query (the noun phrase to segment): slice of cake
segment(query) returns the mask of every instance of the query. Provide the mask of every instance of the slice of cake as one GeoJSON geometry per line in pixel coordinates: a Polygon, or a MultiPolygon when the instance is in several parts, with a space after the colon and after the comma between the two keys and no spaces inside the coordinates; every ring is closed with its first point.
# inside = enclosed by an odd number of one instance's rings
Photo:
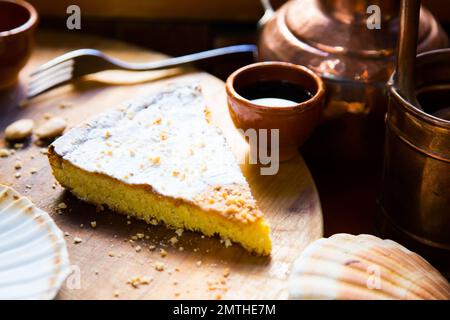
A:
{"type": "Polygon", "coordinates": [[[49,148],[49,160],[55,177],[61,184],[79,198],[94,204],[107,206],[113,210],[153,223],[158,220],[170,227],[199,231],[209,236],[217,234],[223,238],[239,243],[248,250],[263,255],[269,255],[271,250],[270,229],[257,207],[248,185],[221,131],[208,121],[208,113],[199,87],[188,86],[171,86],[146,98],[136,100],[119,109],[103,113],[74,128],[55,141],[49,148]]]}

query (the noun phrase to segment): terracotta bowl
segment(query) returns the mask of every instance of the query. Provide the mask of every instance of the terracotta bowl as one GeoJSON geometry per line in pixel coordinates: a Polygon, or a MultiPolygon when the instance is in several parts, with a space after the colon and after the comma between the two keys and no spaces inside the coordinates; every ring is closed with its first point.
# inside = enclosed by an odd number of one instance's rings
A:
{"type": "Polygon", "coordinates": [[[227,79],[226,88],[229,111],[232,119],[236,127],[245,131],[249,129],[257,130],[264,129],[279,129],[279,161],[289,160],[298,154],[298,150],[311,134],[319,122],[324,104],[325,96],[325,90],[324,85],[320,77],[306,67],[284,62],[261,62],[246,66],[236,71],[227,79]],[[312,95],[310,99],[289,107],[281,106],[263,106],[253,103],[239,94],[241,88],[261,81],[287,81],[308,90],[312,95]]]}
{"type": "Polygon", "coordinates": [[[26,2],[21,0],[11,1],[13,0],[0,0],[0,89],[11,86],[17,82],[19,72],[25,65],[31,53],[33,42],[33,33],[38,21],[38,15],[33,6],[26,2]]]}

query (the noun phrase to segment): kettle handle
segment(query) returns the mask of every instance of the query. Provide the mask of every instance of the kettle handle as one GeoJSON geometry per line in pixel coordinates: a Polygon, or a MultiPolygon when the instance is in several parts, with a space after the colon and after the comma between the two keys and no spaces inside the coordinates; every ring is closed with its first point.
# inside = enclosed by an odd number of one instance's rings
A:
{"type": "Polygon", "coordinates": [[[258,28],[261,28],[271,19],[275,12],[270,2],[270,0],[260,0],[262,6],[264,10],[264,14],[258,22],[258,28]]]}

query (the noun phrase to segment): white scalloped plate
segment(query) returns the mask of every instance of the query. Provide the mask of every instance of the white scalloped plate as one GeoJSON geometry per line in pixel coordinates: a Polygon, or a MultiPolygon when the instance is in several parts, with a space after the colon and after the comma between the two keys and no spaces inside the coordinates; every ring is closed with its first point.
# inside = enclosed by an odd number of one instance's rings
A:
{"type": "Polygon", "coordinates": [[[70,272],[70,267],[67,249],[63,234],[48,214],[38,208],[28,199],[22,196],[11,188],[0,184],[0,299],[54,299],[62,283],[70,272]]]}

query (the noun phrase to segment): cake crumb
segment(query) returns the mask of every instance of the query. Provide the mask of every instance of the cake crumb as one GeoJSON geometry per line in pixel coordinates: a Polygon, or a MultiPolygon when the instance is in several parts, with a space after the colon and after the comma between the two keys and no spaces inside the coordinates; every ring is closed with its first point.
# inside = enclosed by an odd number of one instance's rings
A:
{"type": "Polygon", "coordinates": [[[142,233],[137,233],[136,235],[138,239],[142,239],[146,236],[142,233]]]}
{"type": "Polygon", "coordinates": [[[23,99],[19,101],[19,104],[18,104],[20,108],[24,108],[28,107],[29,103],[29,100],[25,99],[23,99]]]}
{"type": "Polygon", "coordinates": [[[82,239],[78,237],[75,237],[73,241],[74,244],[78,244],[82,243],[82,239]]]}
{"type": "Polygon", "coordinates": [[[90,223],[91,227],[95,229],[97,226],[97,222],[95,221],[91,221],[90,223]]]}
{"type": "Polygon", "coordinates": [[[112,135],[110,131],[108,130],[106,130],[104,134],[104,138],[107,139],[111,137],[112,135]]]}
{"type": "Polygon", "coordinates": [[[184,247],[181,246],[177,249],[179,249],[179,251],[184,251],[184,247]]]}
{"type": "Polygon", "coordinates": [[[35,168],[31,168],[30,173],[31,174],[33,175],[37,173],[39,171],[35,168]]]}
{"type": "Polygon", "coordinates": [[[60,104],[59,102],[58,108],[60,109],[64,109],[69,108],[73,105],[70,103],[66,102],[62,102],[60,104]]]}
{"type": "Polygon", "coordinates": [[[46,120],[48,120],[53,117],[53,114],[49,113],[44,113],[43,118],[46,120]]]}
{"type": "Polygon", "coordinates": [[[10,151],[6,149],[2,148],[0,150],[0,158],[5,158],[9,156],[10,156],[10,151]]]}
{"type": "Polygon", "coordinates": [[[160,156],[155,156],[157,157],[150,157],[149,160],[151,162],[155,165],[159,165],[161,161],[161,160],[160,156]]]}
{"type": "Polygon", "coordinates": [[[223,277],[227,278],[230,274],[230,269],[229,268],[225,268],[223,272],[223,277]]]}
{"type": "Polygon", "coordinates": [[[180,237],[181,237],[184,231],[184,229],[180,228],[181,229],[176,229],[175,232],[179,238],[180,237]]]}
{"type": "Polygon", "coordinates": [[[197,267],[200,267],[202,265],[202,261],[200,260],[196,262],[197,267]]]}
{"type": "Polygon", "coordinates": [[[171,238],[170,237],[169,241],[171,245],[175,245],[178,241],[178,238],[175,236],[171,238]]]}
{"type": "Polygon", "coordinates": [[[146,285],[150,284],[150,283],[153,279],[153,278],[148,276],[144,276],[143,278],[142,276],[140,283],[144,285],[146,285]]]}
{"type": "Polygon", "coordinates": [[[138,246],[135,247],[135,251],[138,252],[140,252],[142,249],[142,247],[138,245],[138,246]]]}
{"type": "Polygon", "coordinates": [[[225,239],[224,242],[225,247],[227,248],[232,246],[232,242],[228,239],[225,239]]]}
{"type": "Polygon", "coordinates": [[[111,251],[109,252],[108,253],[109,258],[110,257],[114,257],[115,255],[115,253],[111,251]]]}
{"type": "Polygon", "coordinates": [[[140,285],[149,285],[153,279],[154,278],[152,278],[148,276],[145,276],[141,277],[134,277],[128,280],[127,283],[128,284],[129,284],[134,288],[138,289],[140,285]]]}
{"type": "Polygon", "coordinates": [[[165,257],[166,257],[168,253],[167,252],[167,251],[161,248],[160,251],[160,256],[164,258],[165,257]]]}
{"type": "Polygon", "coordinates": [[[165,267],[165,264],[162,262],[156,262],[154,266],[155,270],[160,272],[164,271],[165,267]]]}
{"type": "Polygon", "coordinates": [[[57,207],[57,208],[62,210],[67,208],[67,205],[63,202],[62,202],[58,204],[57,207]]]}
{"type": "Polygon", "coordinates": [[[150,251],[152,251],[156,249],[156,246],[154,245],[150,245],[149,248],[150,251]]]}
{"type": "Polygon", "coordinates": [[[119,297],[120,293],[118,290],[116,290],[113,292],[113,296],[116,298],[119,297]]]}
{"type": "Polygon", "coordinates": [[[23,165],[21,161],[20,162],[19,160],[15,162],[14,168],[17,170],[21,169],[23,165]]]}
{"type": "Polygon", "coordinates": [[[22,178],[21,177],[21,173],[20,172],[16,172],[18,173],[14,173],[16,174],[14,175],[16,179],[22,178]]]}

